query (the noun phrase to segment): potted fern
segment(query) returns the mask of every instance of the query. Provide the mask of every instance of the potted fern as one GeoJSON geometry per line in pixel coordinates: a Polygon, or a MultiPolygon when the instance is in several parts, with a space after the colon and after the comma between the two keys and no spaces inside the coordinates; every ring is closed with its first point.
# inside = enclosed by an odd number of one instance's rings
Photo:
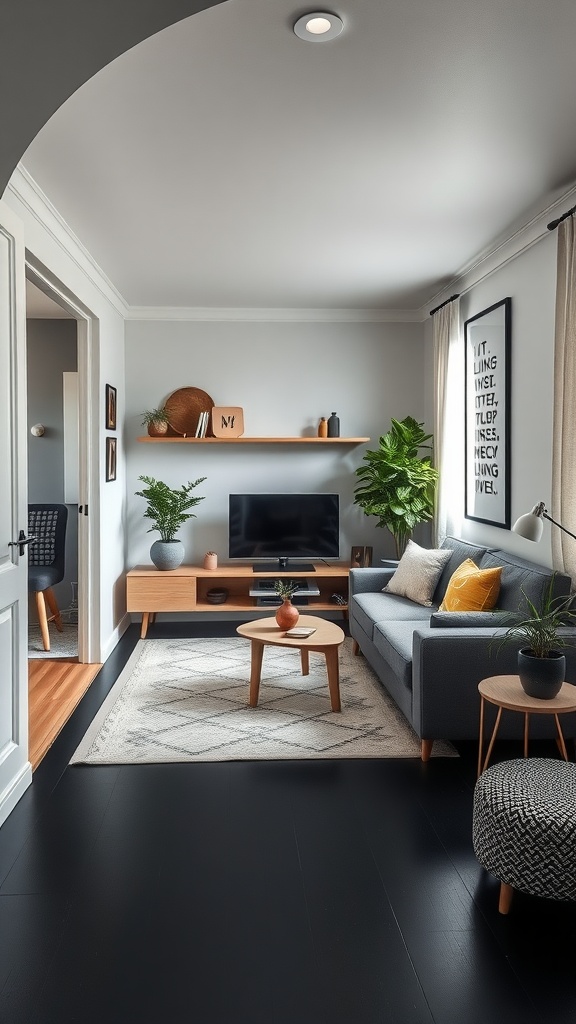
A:
{"type": "Polygon", "coordinates": [[[355,470],[360,482],[355,491],[354,501],[366,514],[378,517],[377,527],[388,528],[394,537],[396,557],[400,558],[415,527],[418,523],[432,519],[438,472],[432,465],[430,455],[419,455],[422,449],[431,450],[432,446],[426,443],[433,437],[423,431],[423,424],[409,416],[401,421],[392,419],[390,431],[380,437],[378,450],[365,452],[364,459],[366,464],[355,470]]]}
{"type": "Polygon", "coordinates": [[[177,568],[182,562],[184,557],[184,548],[181,541],[175,535],[184,522],[195,516],[190,510],[204,498],[191,494],[192,490],[207,478],[203,477],[173,490],[165,482],[143,475],[138,478],[148,486],[134,493],[147,501],[147,507],[143,517],[150,519],[153,524],[147,532],[159,531],[161,538],[152,544],[150,551],[151,560],[158,569],[165,570],[177,568]]]}

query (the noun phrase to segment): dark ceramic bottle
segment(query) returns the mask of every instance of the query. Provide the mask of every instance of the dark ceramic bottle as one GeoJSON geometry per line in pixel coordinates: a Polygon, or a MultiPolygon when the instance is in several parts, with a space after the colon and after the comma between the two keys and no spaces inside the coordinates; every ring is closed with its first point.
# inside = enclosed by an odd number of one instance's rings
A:
{"type": "Polygon", "coordinates": [[[331,416],[329,417],[327,427],[327,436],[330,437],[335,438],[340,436],[340,423],[339,418],[335,412],[332,412],[331,416]]]}

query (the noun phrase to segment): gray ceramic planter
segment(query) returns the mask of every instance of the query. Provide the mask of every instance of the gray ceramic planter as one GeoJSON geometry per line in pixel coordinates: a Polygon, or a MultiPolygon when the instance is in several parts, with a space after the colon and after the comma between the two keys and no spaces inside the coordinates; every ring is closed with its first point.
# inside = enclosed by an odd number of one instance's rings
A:
{"type": "Polygon", "coordinates": [[[529,696],[541,699],[551,699],[557,695],[565,679],[566,665],[566,659],[564,655],[555,651],[549,658],[536,657],[524,648],[518,652],[518,671],[522,687],[529,696]]]}
{"type": "Polygon", "coordinates": [[[183,561],[184,557],[184,546],[180,540],[175,539],[170,541],[157,540],[152,545],[150,551],[150,556],[153,563],[159,570],[170,570],[179,567],[183,561]]]}

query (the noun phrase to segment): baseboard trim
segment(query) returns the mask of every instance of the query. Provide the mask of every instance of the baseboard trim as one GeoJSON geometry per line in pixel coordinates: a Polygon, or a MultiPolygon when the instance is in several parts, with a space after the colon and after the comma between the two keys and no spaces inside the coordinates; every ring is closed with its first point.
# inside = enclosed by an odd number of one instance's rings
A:
{"type": "Polygon", "coordinates": [[[0,826],[4,823],[32,781],[32,766],[28,760],[20,771],[11,781],[9,786],[4,790],[0,797],[0,826]]]}

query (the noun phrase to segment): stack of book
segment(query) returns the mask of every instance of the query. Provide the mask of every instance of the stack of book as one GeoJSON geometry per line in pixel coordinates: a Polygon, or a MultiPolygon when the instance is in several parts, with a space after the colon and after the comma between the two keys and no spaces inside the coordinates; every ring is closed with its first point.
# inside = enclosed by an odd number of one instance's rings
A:
{"type": "Polygon", "coordinates": [[[196,438],[201,438],[205,437],[207,432],[209,421],[209,415],[210,415],[208,411],[202,411],[199,416],[198,422],[195,435],[196,438]]]}

